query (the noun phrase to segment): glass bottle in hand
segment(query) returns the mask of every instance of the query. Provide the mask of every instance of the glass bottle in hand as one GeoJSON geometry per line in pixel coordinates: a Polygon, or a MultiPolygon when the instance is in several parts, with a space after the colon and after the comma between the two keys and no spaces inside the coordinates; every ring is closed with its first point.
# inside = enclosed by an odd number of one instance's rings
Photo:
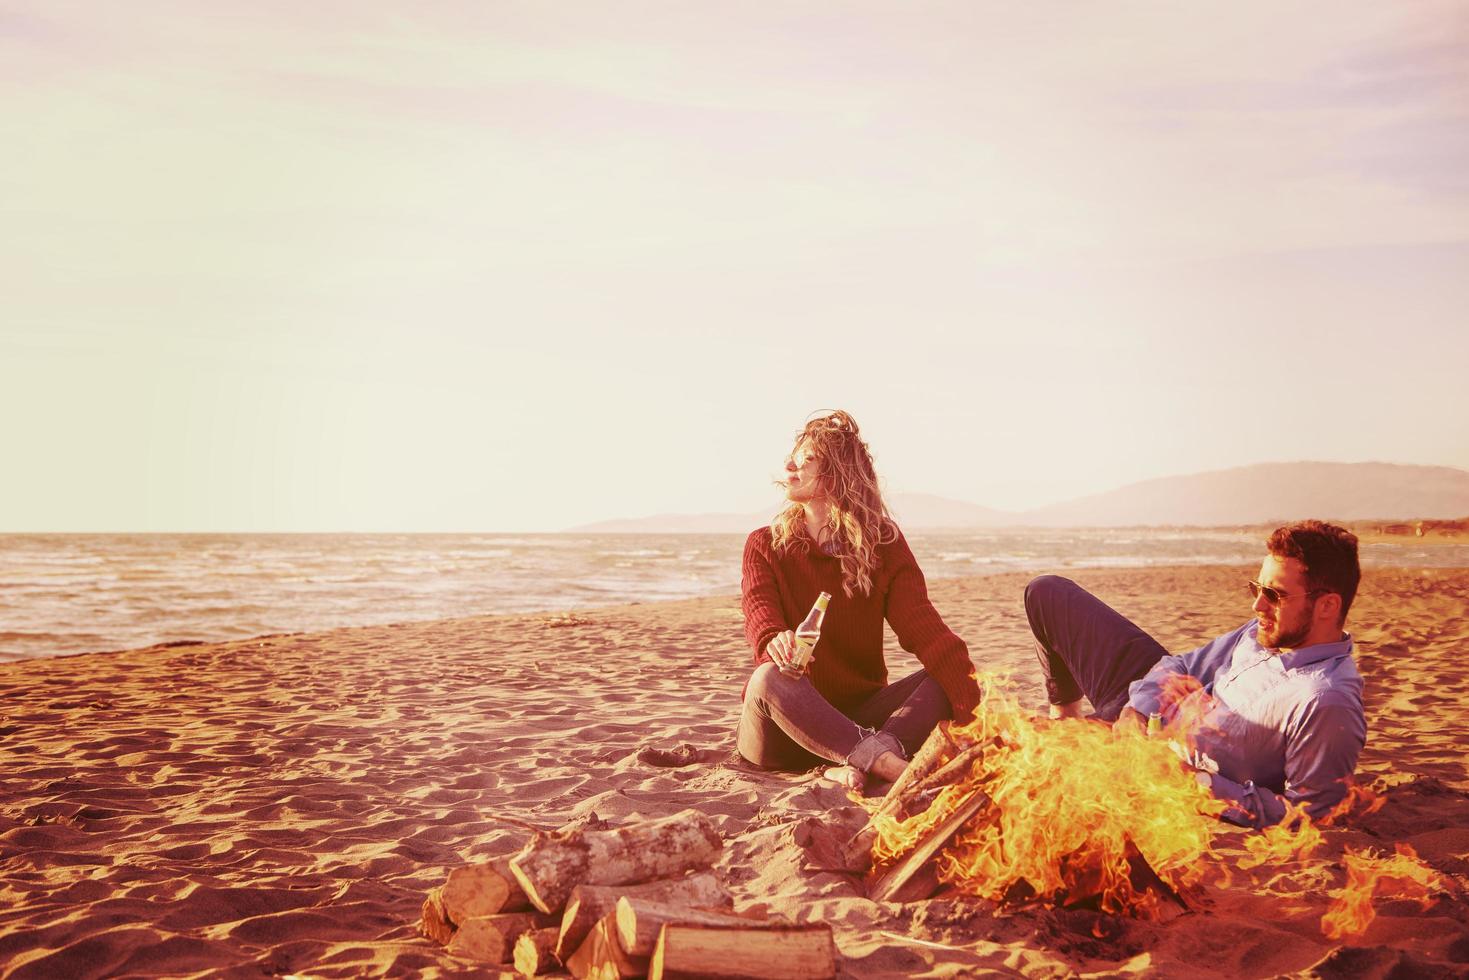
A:
{"type": "Polygon", "coordinates": [[[806,670],[812,658],[814,648],[819,639],[826,609],[831,598],[831,593],[821,592],[808,614],[795,631],[795,643],[790,662],[791,666],[798,670],[806,670]]]}

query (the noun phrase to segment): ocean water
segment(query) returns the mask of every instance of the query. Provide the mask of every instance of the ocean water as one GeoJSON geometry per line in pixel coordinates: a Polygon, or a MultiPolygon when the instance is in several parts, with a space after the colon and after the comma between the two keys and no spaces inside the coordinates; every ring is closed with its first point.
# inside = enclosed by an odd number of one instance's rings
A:
{"type": "MultiPolygon", "coordinates": [[[[55,535],[0,535],[0,661],[190,641],[219,641],[268,634],[501,613],[546,612],[739,592],[742,535],[492,534],[332,534],[252,535],[59,534],[55,535]]],[[[928,578],[1083,567],[1121,567],[1169,564],[1256,564],[1262,552],[1260,534],[1188,529],[1003,530],[913,533],[908,538],[928,578]]],[[[1363,546],[1363,563],[1469,567],[1469,545],[1418,546],[1406,543],[1363,546]]]]}

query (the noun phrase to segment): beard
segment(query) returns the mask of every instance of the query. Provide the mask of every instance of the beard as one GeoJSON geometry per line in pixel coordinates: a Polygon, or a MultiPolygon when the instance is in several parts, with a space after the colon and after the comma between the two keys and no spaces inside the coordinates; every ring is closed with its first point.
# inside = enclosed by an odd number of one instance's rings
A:
{"type": "Polygon", "coordinates": [[[1267,649],[1294,649],[1300,646],[1307,638],[1310,632],[1315,600],[1311,600],[1310,604],[1297,622],[1288,625],[1278,618],[1268,630],[1262,623],[1256,637],[1260,644],[1267,649]]]}

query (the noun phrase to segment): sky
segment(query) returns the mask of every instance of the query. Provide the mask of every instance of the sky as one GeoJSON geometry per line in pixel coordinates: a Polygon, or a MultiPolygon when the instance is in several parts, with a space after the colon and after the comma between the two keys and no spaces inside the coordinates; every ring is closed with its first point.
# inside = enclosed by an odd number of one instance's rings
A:
{"type": "Polygon", "coordinates": [[[551,531],[613,517],[758,510],[779,500],[773,481],[795,433],[813,411],[844,407],[859,420],[887,487],[1021,511],[1150,478],[1279,460],[1376,461],[1469,467],[1469,8],[1461,2],[1004,3],[994,2],[319,2],[0,2],[0,531],[551,531]]]}

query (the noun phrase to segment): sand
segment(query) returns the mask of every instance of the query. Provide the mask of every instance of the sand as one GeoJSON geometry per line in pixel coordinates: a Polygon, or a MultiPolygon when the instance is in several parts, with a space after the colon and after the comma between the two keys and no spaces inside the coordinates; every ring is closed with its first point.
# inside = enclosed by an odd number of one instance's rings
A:
{"type": "MultiPolygon", "coordinates": [[[[1120,919],[1085,910],[1003,909],[949,894],[907,905],[869,903],[851,877],[807,870],[790,828],[801,817],[853,807],[845,792],[812,776],[754,773],[730,760],[747,658],[735,596],[584,611],[572,617],[486,617],[21,662],[0,667],[0,977],[476,975],[479,970],[415,934],[420,902],[451,866],[517,849],[529,823],[550,828],[592,811],[610,822],[695,807],[712,816],[726,841],[719,867],[740,907],[833,925],[846,976],[1115,975],[1264,977],[1306,971],[1322,976],[1469,976],[1469,781],[1464,764],[1464,711],[1469,702],[1469,570],[1370,570],[1350,622],[1368,685],[1370,736],[1358,776],[1387,790],[1383,808],[1328,830],[1320,861],[1264,865],[1203,886],[1193,911],[1163,923],[1120,919]],[[1319,921],[1344,879],[1344,848],[1391,849],[1408,842],[1450,887],[1427,903],[1385,899],[1363,935],[1329,941],[1319,921]]],[[[1077,571],[1072,575],[1180,651],[1243,623],[1249,610],[1242,586],[1252,567],[1077,571]]],[[[932,598],[983,667],[1014,670],[1027,704],[1042,702],[1020,600],[1022,575],[935,581],[932,598]]],[[[1215,846],[1226,864],[1242,856],[1244,833],[1222,831],[1215,846]]],[[[895,675],[915,662],[894,647],[888,660],[895,675]]]]}

